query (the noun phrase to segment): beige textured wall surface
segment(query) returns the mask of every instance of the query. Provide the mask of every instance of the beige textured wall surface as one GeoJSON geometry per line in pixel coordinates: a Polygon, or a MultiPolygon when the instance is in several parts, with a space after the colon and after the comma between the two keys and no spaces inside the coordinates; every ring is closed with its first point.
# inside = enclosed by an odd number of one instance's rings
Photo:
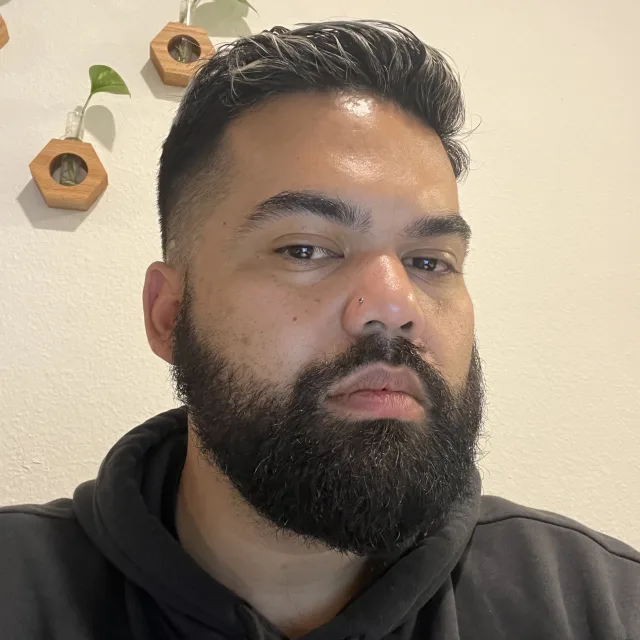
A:
{"type": "MultiPolygon", "coordinates": [[[[274,25],[343,17],[370,17],[399,21],[454,58],[463,78],[471,125],[482,124],[469,142],[474,168],[461,190],[463,212],[475,230],[467,277],[476,306],[479,345],[486,367],[489,396],[487,456],[481,461],[485,490],[540,508],[561,512],[640,548],[640,383],[640,215],[636,198],[640,179],[640,86],[638,82],[640,5],[634,0],[409,1],[361,0],[312,2],[252,0],[259,12],[228,23],[255,31],[274,25]]],[[[143,328],[141,290],[146,265],[160,256],[153,186],[158,156],[181,91],[162,87],[148,61],[148,44],[165,23],[176,18],[177,0],[120,0],[78,2],[68,7],[45,0],[5,0],[0,7],[13,38],[0,56],[0,504],[43,501],[70,494],[78,483],[94,476],[105,453],[122,434],[146,418],[174,405],[167,369],[148,349],[143,328]],[[128,82],[134,98],[98,95],[88,113],[86,140],[93,143],[109,173],[110,186],[93,210],[86,215],[47,209],[29,176],[28,164],[50,138],[62,135],[66,113],[86,97],[88,65],[99,63],[113,65],[128,82]]],[[[213,22],[214,43],[232,36],[216,3],[202,6],[198,19],[213,22]]]]}

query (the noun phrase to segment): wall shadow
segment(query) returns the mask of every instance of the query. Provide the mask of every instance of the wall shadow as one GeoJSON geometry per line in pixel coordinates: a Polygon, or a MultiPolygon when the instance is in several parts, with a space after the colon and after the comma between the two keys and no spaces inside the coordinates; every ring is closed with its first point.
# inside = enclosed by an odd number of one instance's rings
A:
{"type": "Polygon", "coordinates": [[[111,111],[106,107],[102,105],[95,105],[88,108],[85,114],[84,126],[86,131],[90,132],[97,140],[109,150],[113,149],[116,134],[114,117],[111,111]]]}
{"type": "Polygon", "coordinates": [[[16,199],[29,221],[34,228],[58,231],[73,232],[84,222],[101,200],[102,194],[94,203],[87,212],[83,212],[49,208],[46,204],[35,182],[30,180],[16,199]]]}
{"type": "Polygon", "coordinates": [[[176,102],[176,103],[181,101],[184,90],[183,88],[164,85],[161,80],[151,60],[149,58],[140,71],[141,76],[155,98],[176,102]]]}
{"type": "Polygon", "coordinates": [[[210,37],[235,38],[251,35],[251,30],[245,19],[249,12],[249,7],[237,0],[214,0],[198,5],[193,14],[193,24],[203,28],[207,31],[210,37]]]}

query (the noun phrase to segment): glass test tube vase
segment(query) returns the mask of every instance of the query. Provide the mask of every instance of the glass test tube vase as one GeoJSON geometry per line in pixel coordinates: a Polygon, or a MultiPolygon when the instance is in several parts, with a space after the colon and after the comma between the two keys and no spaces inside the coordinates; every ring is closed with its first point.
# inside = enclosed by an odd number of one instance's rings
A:
{"type": "Polygon", "coordinates": [[[186,87],[194,73],[199,62],[204,58],[214,54],[215,50],[206,31],[191,24],[192,16],[192,8],[198,3],[193,0],[182,0],[179,22],[169,22],[150,43],[150,57],[163,83],[171,86],[186,87]]]}
{"type": "Polygon", "coordinates": [[[83,142],[83,107],[78,107],[67,115],[64,139],[52,139],[29,165],[32,176],[48,207],[80,211],[87,211],[104,191],[108,184],[108,176],[95,150],[91,144],[83,142]]]}

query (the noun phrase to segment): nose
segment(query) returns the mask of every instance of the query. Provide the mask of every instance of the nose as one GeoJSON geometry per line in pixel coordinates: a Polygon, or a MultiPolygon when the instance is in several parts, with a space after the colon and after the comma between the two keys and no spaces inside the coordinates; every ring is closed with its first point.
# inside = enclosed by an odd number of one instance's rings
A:
{"type": "Polygon", "coordinates": [[[352,285],[349,289],[349,297],[344,309],[343,324],[345,331],[354,339],[376,332],[385,332],[390,338],[401,336],[417,342],[424,333],[424,315],[417,296],[417,290],[400,260],[395,256],[385,255],[363,260],[362,265],[356,269],[357,276],[350,278],[352,285]]]}

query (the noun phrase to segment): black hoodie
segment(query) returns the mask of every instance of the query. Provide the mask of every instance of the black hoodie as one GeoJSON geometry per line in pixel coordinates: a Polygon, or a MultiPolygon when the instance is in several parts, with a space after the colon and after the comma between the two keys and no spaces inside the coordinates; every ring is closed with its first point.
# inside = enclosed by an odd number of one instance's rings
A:
{"type": "MultiPolygon", "coordinates": [[[[148,420],[121,439],[105,458],[96,480],[79,485],[72,500],[62,499],[48,504],[0,508],[0,638],[4,640],[126,640],[223,639],[278,640],[282,634],[245,602],[205,573],[181,547],[172,524],[175,498],[186,451],[186,410],[177,408],[148,420]]],[[[437,533],[390,564],[383,574],[331,621],[306,635],[305,640],[511,639],[640,640],[640,555],[628,546],[558,515],[526,508],[496,497],[482,497],[478,473],[472,497],[455,507],[446,523],[437,533]]]]}

